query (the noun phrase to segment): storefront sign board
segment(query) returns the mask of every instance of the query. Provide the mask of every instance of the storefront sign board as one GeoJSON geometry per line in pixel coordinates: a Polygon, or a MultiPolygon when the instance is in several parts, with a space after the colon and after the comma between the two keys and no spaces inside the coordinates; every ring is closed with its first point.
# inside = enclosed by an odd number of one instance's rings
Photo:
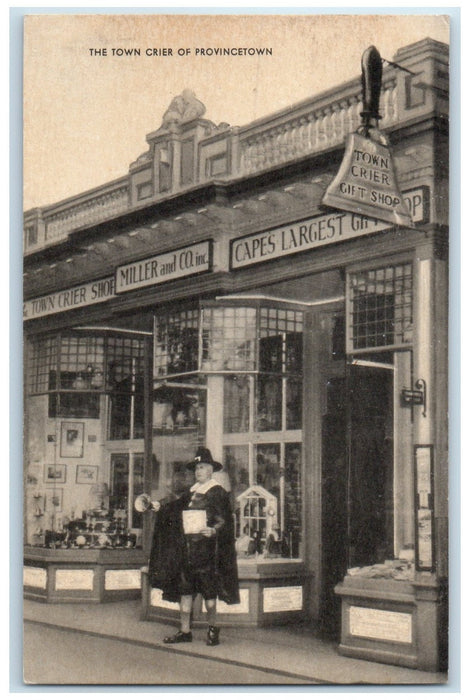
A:
{"type": "Polygon", "coordinates": [[[366,637],[385,641],[412,644],[412,615],[408,613],[397,612],[371,608],[355,606],[350,606],[349,611],[349,631],[352,636],[366,637]]]}
{"type": "Polygon", "coordinates": [[[413,225],[409,208],[398,187],[392,154],[388,146],[354,132],[347,137],[345,153],[338,173],[327,189],[321,203],[335,208],[378,218],[393,224],[409,227],[413,225]]]}
{"type": "Polygon", "coordinates": [[[211,241],[206,240],[202,242],[172,251],[167,252],[148,258],[120,266],[116,269],[115,282],[115,288],[117,294],[193,275],[210,270],[212,265],[211,256],[211,241]]]}
{"type": "Polygon", "coordinates": [[[108,277],[92,282],[56,292],[45,296],[23,302],[23,319],[25,321],[73,309],[106,301],[115,296],[114,289],[114,277],[108,277]]]}
{"type": "MultiPolygon", "coordinates": [[[[281,227],[237,238],[231,241],[230,258],[230,269],[236,269],[301,252],[384,230],[390,228],[390,224],[376,218],[371,218],[360,213],[337,212],[322,215],[303,220],[281,227]]],[[[414,221],[421,224],[428,222],[428,187],[419,187],[408,192],[403,196],[411,210],[414,221]]]]}

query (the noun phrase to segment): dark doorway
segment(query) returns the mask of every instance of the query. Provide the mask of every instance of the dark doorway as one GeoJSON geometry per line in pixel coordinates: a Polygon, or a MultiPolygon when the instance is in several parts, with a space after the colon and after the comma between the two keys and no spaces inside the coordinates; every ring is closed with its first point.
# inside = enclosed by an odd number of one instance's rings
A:
{"type": "Polygon", "coordinates": [[[394,555],[393,526],[393,372],[389,367],[351,365],[348,380],[349,410],[348,430],[349,440],[348,509],[348,567],[361,567],[383,562],[394,555]]]}
{"type": "Polygon", "coordinates": [[[343,579],[348,568],[365,566],[382,562],[388,558],[393,558],[393,371],[388,367],[381,367],[378,362],[376,366],[349,365],[346,378],[330,379],[327,383],[327,410],[322,419],[322,589],[320,605],[320,616],[323,635],[339,639],[341,620],[341,600],[334,592],[334,586],[343,579]]]}

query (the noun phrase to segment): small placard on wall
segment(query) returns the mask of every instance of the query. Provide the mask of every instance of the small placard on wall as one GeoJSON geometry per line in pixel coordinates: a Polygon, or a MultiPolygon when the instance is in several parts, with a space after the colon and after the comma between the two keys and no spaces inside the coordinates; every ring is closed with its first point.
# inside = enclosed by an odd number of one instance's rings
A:
{"type": "Polygon", "coordinates": [[[78,569],[59,569],[56,571],[55,590],[93,590],[94,571],[91,569],[78,570],[78,569]]]}
{"type": "Polygon", "coordinates": [[[392,642],[412,644],[412,615],[408,613],[390,611],[356,606],[350,606],[349,611],[349,631],[352,636],[357,636],[392,642]]]}
{"type": "Polygon", "coordinates": [[[112,590],[135,589],[140,589],[141,585],[141,577],[140,570],[128,570],[110,569],[105,571],[105,590],[112,590]]]}
{"type": "Polygon", "coordinates": [[[435,564],[434,515],[434,486],[433,445],[414,445],[415,489],[415,565],[417,570],[428,571],[433,571],[435,564]]]}
{"type": "Polygon", "coordinates": [[[302,586],[291,586],[289,587],[268,587],[263,590],[263,613],[302,610],[303,602],[303,595],[302,586]]]}
{"type": "Polygon", "coordinates": [[[37,588],[46,589],[47,581],[47,573],[46,569],[38,567],[30,567],[26,566],[23,570],[23,582],[24,586],[28,586],[37,588]]]}

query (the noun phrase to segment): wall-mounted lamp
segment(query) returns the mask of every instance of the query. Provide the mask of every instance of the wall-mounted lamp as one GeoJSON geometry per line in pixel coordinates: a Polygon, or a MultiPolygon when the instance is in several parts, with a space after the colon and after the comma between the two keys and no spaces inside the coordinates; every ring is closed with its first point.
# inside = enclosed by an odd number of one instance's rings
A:
{"type": "Polygon", "coordinates": [[[423,405],[422,416],[426,418],[426,403],[427,399],[426,392],[426,383],[424,379],[416,380],[414,389],[403,389],[401,393],[402,404],[408,406],[423,405]]]}

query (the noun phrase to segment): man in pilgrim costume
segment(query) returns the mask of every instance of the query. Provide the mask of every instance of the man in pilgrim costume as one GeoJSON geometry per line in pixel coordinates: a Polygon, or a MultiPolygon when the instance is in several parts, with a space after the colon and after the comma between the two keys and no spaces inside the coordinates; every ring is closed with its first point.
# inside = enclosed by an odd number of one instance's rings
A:
{"type": "Polygon", "coordinates": [[[163,600],[180,603],[180,630],[175,634],[164,638],[164,643],[170,644],[193,641],[190,626],[192,603],[198,592],[204,598],[208,621],[207,643],[210,647],[219,644],[219,629],[216,625],[216,604],[217,598],[229,604],[239,603],[239,590],[232,515],[229,494],[213,477],[213,472],[222,470],[222,465],[214,460],[209,449],[202,447],[197,450],[195,459],[187,466],[195,471],[195,484],[176,500],[165,504],[154,501],[153,506],[157,511],[149,565],[149,575],[151,585],[162,590],[163,600]]]}

